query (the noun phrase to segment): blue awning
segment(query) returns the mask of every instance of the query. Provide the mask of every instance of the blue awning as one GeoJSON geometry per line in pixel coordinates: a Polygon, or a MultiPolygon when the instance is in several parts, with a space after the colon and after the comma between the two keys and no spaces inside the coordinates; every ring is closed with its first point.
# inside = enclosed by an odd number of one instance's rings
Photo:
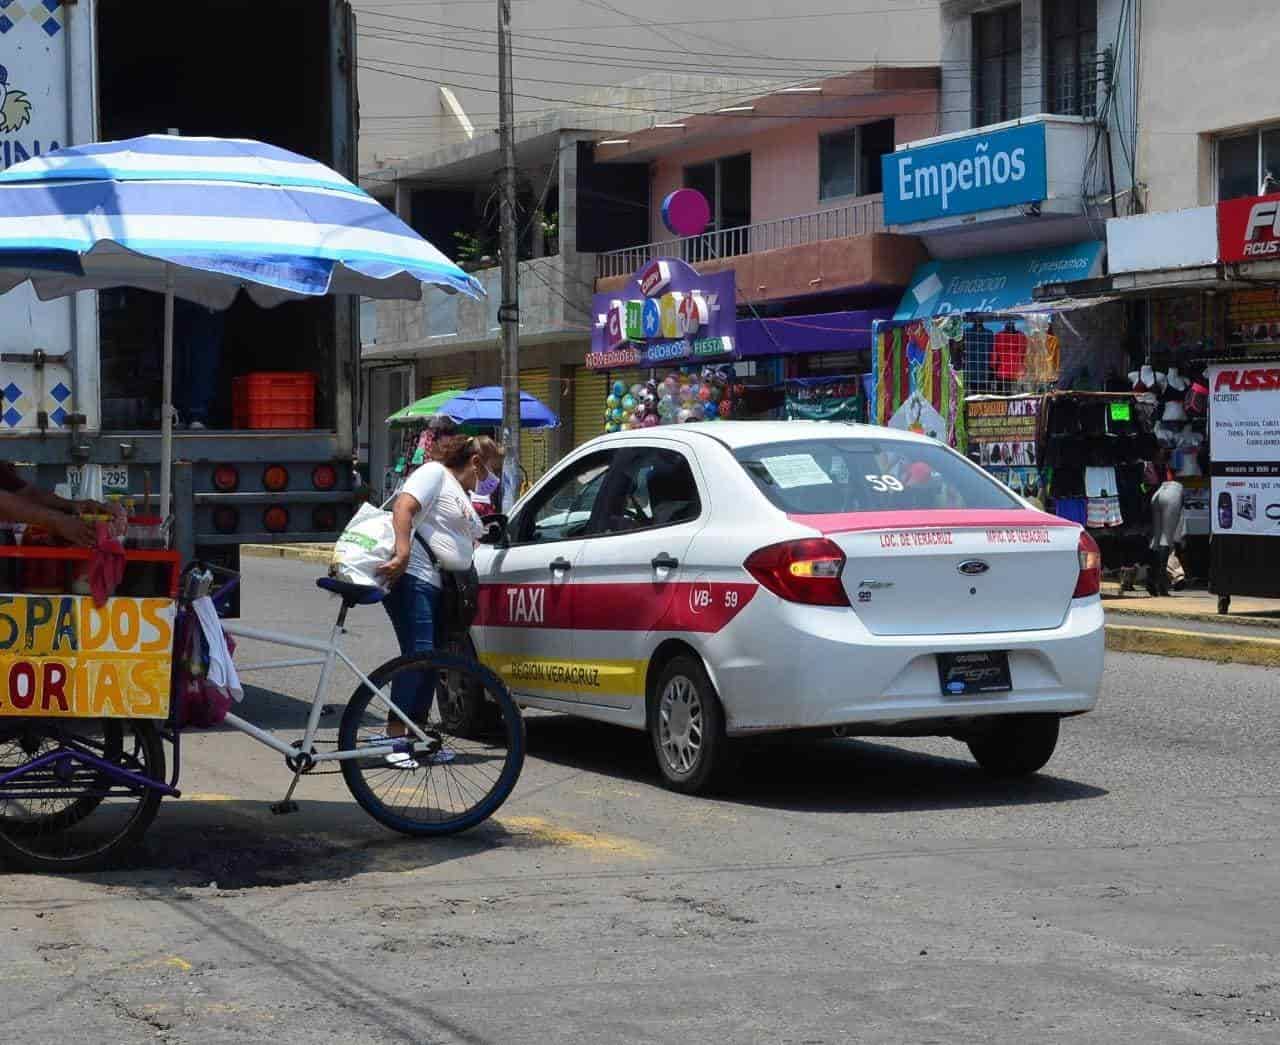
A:
{"type": "Polygon", "coordinates": [[[871,348],[872,321],[889,318],[890,310],[880,309],[834,312],[800,316],[741,319],[737,320],[737,351],[743,357],[817,353],[837,353],[871,348]]]}
{"type": "Polygon", "coordinates": [[[940,314],[999,312],[1032,303],[1034,288],[1048,282],[1067,282],[1100,276],[1105,243],[1099,241],[1086,242],[1048,249],[953,260],[938,260],[923,264],[913,274],[911,282],[894,316],[895,320],[923,319],[940,314]]]}

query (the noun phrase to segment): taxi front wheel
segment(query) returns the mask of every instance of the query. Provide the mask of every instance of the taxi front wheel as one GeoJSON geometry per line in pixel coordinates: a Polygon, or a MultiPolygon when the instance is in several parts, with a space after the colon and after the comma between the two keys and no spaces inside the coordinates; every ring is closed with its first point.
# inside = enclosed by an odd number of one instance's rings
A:
{"type": "Polygon", "coordinates": [[[650,697],[649,729],[657,760],[667,787],[686,793],[698,793],[708,790],[721,780],[730,768],[730,745],[726,736],[723,709],[703,666],[694,656],[674,657],[663,669],[650,697]]]}

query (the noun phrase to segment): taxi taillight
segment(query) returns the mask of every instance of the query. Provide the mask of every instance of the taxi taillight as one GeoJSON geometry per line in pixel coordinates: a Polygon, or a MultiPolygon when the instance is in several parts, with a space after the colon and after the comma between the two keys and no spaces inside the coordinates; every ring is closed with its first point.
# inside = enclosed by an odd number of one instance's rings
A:
{"type": "Polygon", "coordinates": [[[1078,542],[1078,553],[1079,572],[1072,598],[1081,598],[1100,594],[1102,564],[1101,553],[1098,544],[1086,531],[1082,530],[1078,542]]]}
{"type": "Polygon", "coordinates": [[[779,543],[757,550],[744,563],[746,570],[767,589],[787,601],[809,605],[850,606],[841,578],[846,559],[839,546],[824,537],[779,543]]]}

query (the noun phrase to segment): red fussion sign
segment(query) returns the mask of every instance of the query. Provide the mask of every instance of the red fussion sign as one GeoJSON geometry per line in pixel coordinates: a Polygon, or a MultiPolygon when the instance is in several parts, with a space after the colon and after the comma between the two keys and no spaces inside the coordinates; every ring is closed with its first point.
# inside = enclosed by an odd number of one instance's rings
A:
{"type": "Polygon", "coordinates": [[[1280,259],[1280,193],[1267,196],[1246,198],[1227,201],[1218,205],[1219,258],[1224,262],[1242,262],[1270,259],[1280,259]]]}

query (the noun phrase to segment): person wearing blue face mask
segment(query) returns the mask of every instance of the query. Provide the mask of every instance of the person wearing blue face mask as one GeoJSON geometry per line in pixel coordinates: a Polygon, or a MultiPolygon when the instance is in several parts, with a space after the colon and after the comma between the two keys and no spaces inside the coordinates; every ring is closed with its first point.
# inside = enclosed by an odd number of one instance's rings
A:
{"type": "MultiPolygon", "coordinates": [[[[465,571],[471,568],[474,550],[486,530],[472,503],[472,494],[482,488],[495,489],[502,466],[503,451],[492,438],[451,435],[438,439],[433,449],[433,460],[413,471],[391,506],[396,540],[395,555],[377,571],[391,588],[383,604],[394,628],[402,655],[428,652],[447,636],[437,636],[443,585],[442,571],[465,571]]],[[[432,706],[436,680],[425,674],[419,677],[403,673],[393,681],[393,701],[417,722],[425,723],[432,706]]],[[[404,735],[405,727],[399,719],[389,718],[387,736],[404,735]]],[[[449,753],[443,750],[434,757],[446,759],[449,753]]],[[[391,755],[389,760],[406,759],[404,755],[391,755]]]]}

